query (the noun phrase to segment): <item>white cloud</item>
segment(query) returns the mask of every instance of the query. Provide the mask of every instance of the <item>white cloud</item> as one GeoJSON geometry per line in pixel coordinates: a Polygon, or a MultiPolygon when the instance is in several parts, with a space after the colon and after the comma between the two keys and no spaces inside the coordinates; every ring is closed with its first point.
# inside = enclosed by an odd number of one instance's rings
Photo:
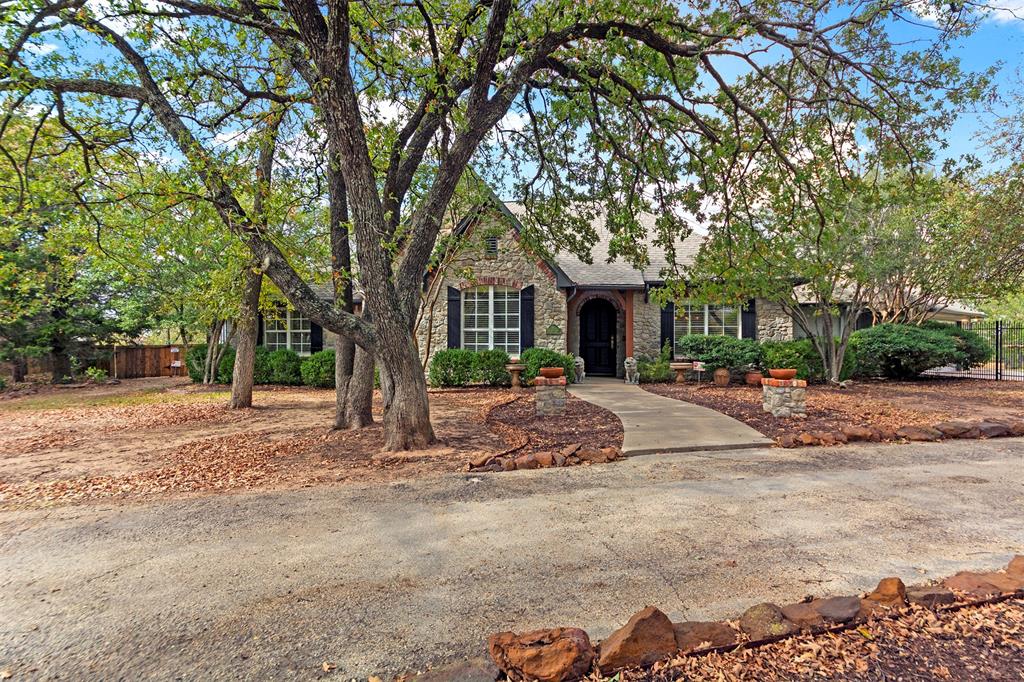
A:
{"type": "Polygon", "coordinates": [[[1018,21],[1024,20],[1024,0],[997,0],[988,4],[990,10],[989,17],[993,20],[1002,23],[1018,21]]]}
{"type": "Polygon", "coordinates": [[[498,122],[498,129],[502,131],[508,131],[519,132],[525,129],[529,123],[529,117],[525,114],[514,111],[510,111],[498,122]]]}
{"type": "Polygon", "coordinates": [[[24,50],[30,53],[40,56],[46,55],[58,49],[58,46],[50,43],[43,43],[39,44],[33,43],[28,43],[24,45],[24,50]]]}

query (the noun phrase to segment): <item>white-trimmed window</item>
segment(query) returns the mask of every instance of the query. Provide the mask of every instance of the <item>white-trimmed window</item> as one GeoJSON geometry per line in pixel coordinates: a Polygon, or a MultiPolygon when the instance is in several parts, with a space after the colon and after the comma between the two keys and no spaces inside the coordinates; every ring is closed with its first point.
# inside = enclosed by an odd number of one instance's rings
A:
{"type": "Polygon", "coordinates": [[[462,347],[471,350],[501,349],[511,354],[518,354],[520,349],[520,290],[498,286],[482,286],[463,290],[462,295],[462,347]]]}
{"type": "Polygon", "coordinates": [[[742,332],[741,315],[740,308],[729,306],[707,305],[689,302],[683,302],[676,306],[676,312],[674,332],[676,340],[688,334],[732,336],[740,337],[742,332]]]}
{"type": "Polygon", "coordinates": [[[269,350],[290,349],[301,355],[309,355],[311,351],[311,321],[298,311],[281,308],[268,312],[264,315],[264,336],[263,343],[269,350]]]}

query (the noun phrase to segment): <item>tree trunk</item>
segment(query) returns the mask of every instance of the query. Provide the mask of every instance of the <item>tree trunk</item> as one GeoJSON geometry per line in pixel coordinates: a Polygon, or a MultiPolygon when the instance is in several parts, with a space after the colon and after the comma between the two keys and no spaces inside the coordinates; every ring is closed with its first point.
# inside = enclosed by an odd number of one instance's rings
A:
{"type": "Polygon", "coordinates": [[[353,429],[360,429],[373,424],[372,405],[374,382],[374,368],[375,364],[373,355],[357,347],[354,356],[354,363],[346,393],[344,405],[338,405],[339,422],[336,428],[353,429]]]}
{"type": "Polygon", "coordinates": [[[12,360],[12,381],[16,383],[23,382],[27,379],[27,361],[24,357],[18,356],[12,360]]]}
{"type": "Polygon", "coordinates": [[[234,409],[251,407],[254,378],[255,352],[258,333],[258,310],[263,273],[253,267],[245,267],[243,293],[240,310],[236,323],[237,336],[235,361],[233,369],[230,408],[234,409]]]}
{"type": "Polygon", "coordinates": [[[381,373],[382,391],[385,395],[384,426],[385,430],[385,450],[391,451],[421,449],[432,445],[436,440],[430,420],[429,403],[425,378],[412,335],[408,333],[404,339],[398,339],[392,344],[384,343],[381,347],[381,363],[389,369],[381,373]],[[390,384],[391,391],[384,391],[385,382],[390,384]]]}

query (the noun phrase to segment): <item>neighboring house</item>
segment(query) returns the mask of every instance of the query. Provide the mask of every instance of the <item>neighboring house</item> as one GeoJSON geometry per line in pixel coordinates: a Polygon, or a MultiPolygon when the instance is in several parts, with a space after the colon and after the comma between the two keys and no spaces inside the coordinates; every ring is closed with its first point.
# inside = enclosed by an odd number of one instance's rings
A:
{"type": "MultiPolygon", "coordinates": [[[[593,224],[599,240],[592,246],[592,265],[564,253],[547,260],[536,255],[521,241],[523,206],[495,201],[493,206],[481,207],[454,228],[464,239],[456,258],[442,272],[443,281],[428,288],[437,294],[424,308],[417,331],[419,349],[430,356],[442,348],[503,349],[514,357],[530,346],[542,347],[583,357],[588,375],[622,376],[625,357],[655,357],[666,342],[674,347],[676,339],[688,334],[724,335],[763,340],[786,340],[806,336],[777,302],[754,298],[742,306],[708,305],[697,302],[682,302],[661,307],[651,298],[651,292],[664,284],[659,273],[668,264],[663,249],[649,246],[650,265],[642,271],[620,261],[607,262],[611,235],[600,217],[593,224]]],[[[274,349],[289,348],[303,355],[333,347],[333,336],[297,312],[281,306],[277,315],[261,314],[258,344],[274,349]]],[[[705,238],[696,232],[676,245],[676,260],[681,266],[691,264],[705,238]]],[[[972,310],[949,309],[940,316],[959,315],[956,319],[981,315],[972,310]]],[[[317,294],[326,300],[333,299],[331,285],[316,287],[317,294]]],[[[639,218],[653,235],[655,216],[645,214],[639,218]]],[[[858,328],[870,324],[870,314],[858,321],[858,328]]]]}

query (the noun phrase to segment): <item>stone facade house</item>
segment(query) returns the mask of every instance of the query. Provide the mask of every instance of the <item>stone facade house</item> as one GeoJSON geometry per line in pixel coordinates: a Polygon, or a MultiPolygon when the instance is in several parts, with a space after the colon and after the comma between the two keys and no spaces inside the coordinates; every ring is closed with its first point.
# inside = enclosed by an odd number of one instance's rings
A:
{"type": "MultiPolygon", "coordinates": [[[[520,239],[522,206],[497,202],[461,222],[456,229],[464,241],[456,257],[442,273],[443,281],[432,283],[433,298],[427,302],[417,333],[420,350],[427,358],[441,348],[504,349],[513,357],[533,345],[583,357],[588,375],[622,376],[625,357],[655,357],[663,345],[685,334],[718,334],[761,339],[793,339],[793,322],[778,304],[753,299],[743,306],[706,305],[694,302],[662,307],[653,300],[650,292],[663,284],[659,273],[667,264],[663,250],[649,247],[650,265],[642,271],[619,261],[607,262],[611,235],[599,217],[594,226],[599,238],[592,248],[592,263],[588,264],[566,253],[547,259],[538,256],[520,239]]],[[[695,257],[704,237],[695,233],[677,246],[676,259],[684,265],[695,257]]],[[[640,221],[649,222],[652,234],[655,215],[643,215],[640,221]]]]}
{"type": "MultiPolygon", "coordinates": [[[[593,226],[599,238],[592,246],[592,264],[565,253],[546,259],[536,254],[521,240],[523,206],[494,199],[492,205],[481,207],[453,228],[462,241],[455,257],[440,273],[441,281],[428,278],[425,282],[426,301],[417,326],[418,345],[425,361],[443,348],[503,349],[516,358],[526,347],[542,347],[583,357],[588,375],[622,376],[625,357],[655,357],[666,342],[674,348],[676,339],[688,334],[725,335],[762,340],[788,340],[806,335],[778,303],[756,298],[741,306],[709,305],[695,301],[659,306],[650,294],[663,284],[660,273],[668,264],[662,248],[649,246],[650,265],[641,271],[622,261],[607,262],[611,235],[600,216],[593,226]]],[[[272,349],[289,348],[304,356],[334,346],[333,337],[303,315],[282,305],[276,312],[260,314],[258,344],[272,349]]],[[[705,237],[695,232],[676,245],[676,259],[682,266],[692,263],[705,237]]],[[[641,215],[650,235],[654,233],[655,215],[641,215]]],[[[317,294],[328,300],[333,298],[330,285],[317,287],[317,294]]],[[[954,313],[961,318],[974,312],[958,310],[954,313]]],[[[869,314],[857,327],[871,324],[869,314]]]]}

